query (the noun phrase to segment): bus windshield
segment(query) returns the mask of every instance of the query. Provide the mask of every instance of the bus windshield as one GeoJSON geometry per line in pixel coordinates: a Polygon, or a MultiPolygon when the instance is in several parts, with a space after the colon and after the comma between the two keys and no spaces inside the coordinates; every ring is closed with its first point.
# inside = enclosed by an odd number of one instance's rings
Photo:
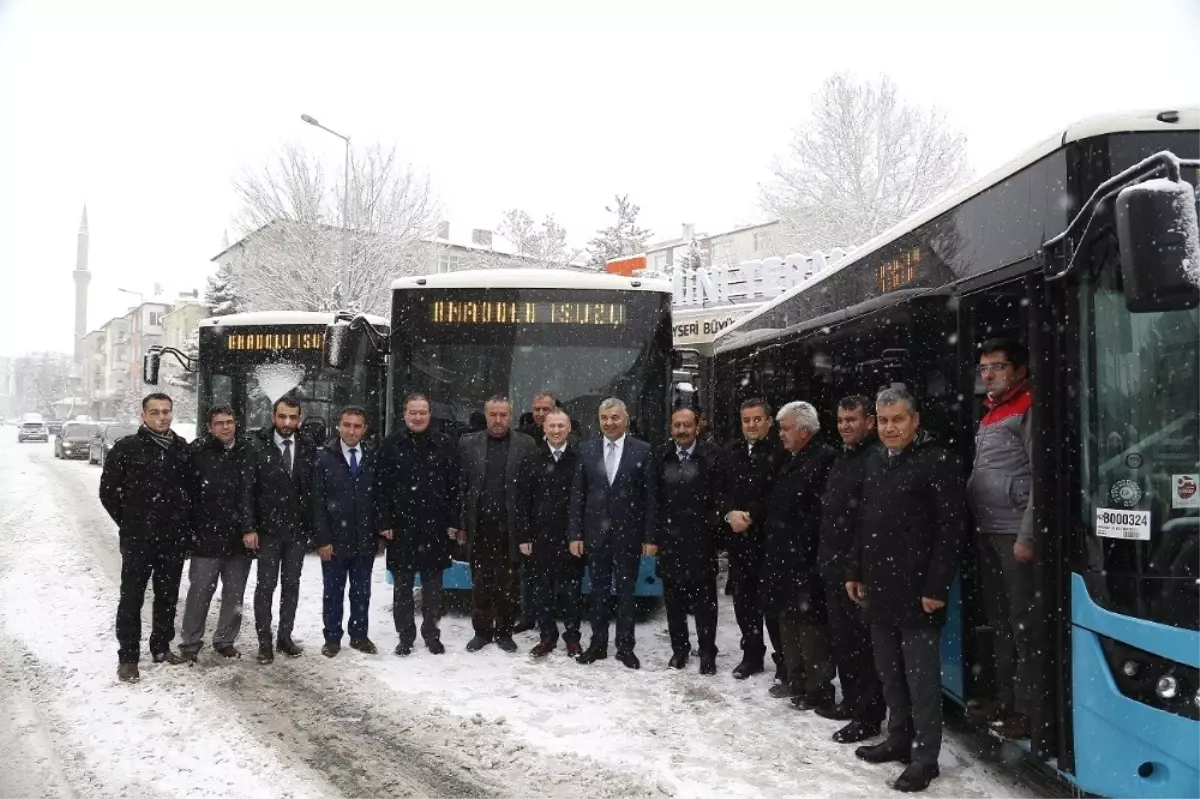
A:
{"type": "Polygon", "coordinates": [[[498,395],[512,399],[517,421],[536,391],[551,390],[571,417],[580,440],[597,435],[599,402],[610,396],[620,397],[630,410],[630,433],[657,441],[664,433],[671,333],[669,323],[669,295],[646,292],[589,292],[586,301],[579,301],[580,291],[551,289],[489,290],[485,301],[466,300],[461,290],[444,289],[435,291],[397,291],[394,308],[392,410],[395,426],[400,426],[403,397],[416,390],[429,396],[434,417],[450,432],[481,428],[484,401],[498,395]],[[520,308],[511,322],[505,314],[514,307],[520,308]],[[437,316],[438,307],[453,315],[437,316]]]}
{"type": "Polygon", "coordinates": [[[1200,313],[1197,309],[1131,314],[1126,307],[1115,262],[1110,262],[1091,292],[1081,292],[1091,334],[1085,337],[1083,378],[1085,423],[1082,450],[1085,497],[1083,522],[1087,529],[1089,580],[1095,599],[1114,610],[1175,626],[1200,630],[1200,596],[1196,587],[1200,571],[1200,356],[1200,313]],[[1105,524],[1105,510],[1149,512],[1120,519],[1120,530],[1105,524]]]}
{"type": "Polygon", "coordinates": [[[205,415],[210,408],[225,405],[232,408],[242,431],[246,432],[270,426],[274,402],[284,396],[300,399],[302,409],[302,428],[320,443],[333,434],[338,410],[348,405],[362,405],[368,412],[368,419],[375,432],[381,432],[383,385],[382,357],[372,352],[364,341],[351,366],[345,369],[332,369],[322,364],[323,326],[276,325],[269,328],[201,328],[197,393],[200,431],[204,429],[205,415]]]}

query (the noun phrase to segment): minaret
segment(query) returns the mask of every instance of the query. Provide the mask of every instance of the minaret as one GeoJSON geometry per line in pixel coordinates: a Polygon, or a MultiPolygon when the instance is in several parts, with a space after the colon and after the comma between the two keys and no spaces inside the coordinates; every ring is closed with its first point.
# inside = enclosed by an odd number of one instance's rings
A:
{"type": "Polygon", "coordinates": [[[87,291],[91,275],[88,269],[88,254],[89,248],[86,206],[84,206],[77,238],[77,251],[76,264],[73,274],[75,286],[75,321],[74,330],[75,336],[74,361],[82,375],[83,340],[87,333],[87,291]]]}

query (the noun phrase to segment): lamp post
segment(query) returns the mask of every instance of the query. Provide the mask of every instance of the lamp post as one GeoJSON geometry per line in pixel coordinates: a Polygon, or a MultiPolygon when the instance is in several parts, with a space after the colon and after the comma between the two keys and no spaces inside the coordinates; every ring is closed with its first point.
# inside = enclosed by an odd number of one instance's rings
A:
{"type": "Polygon", "coordinates": [[[134,291],[121,288],[117,288],[118,292],[134,295],[139,297],[139,307],[144,304],[144,296],[142,292],[134,291]]]}
{"type": "Polygon", "coordinates": [[[342,225],[343,229],[342,252],[344,291],[343,303],[348,303],[350,299],[350,283],[348,249],[349,230],[348,225],[348,201],[350,157],[350,137],[337,132],[321,124],[310,115],[302,114],[300,120],[321,129],[343,140],[345,147],[342,225]]]}

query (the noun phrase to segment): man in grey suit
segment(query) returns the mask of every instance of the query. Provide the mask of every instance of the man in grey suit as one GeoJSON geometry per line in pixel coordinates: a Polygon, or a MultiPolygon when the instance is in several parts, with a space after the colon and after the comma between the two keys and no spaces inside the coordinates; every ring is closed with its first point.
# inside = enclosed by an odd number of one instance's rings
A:
{"type": "Polygon", "coordinates": [[[505,652],[515,652],[517,648],[512,636],[519,606],[519,585],[516,568],[519,555],[517,536],[517,489],[522,461],[538,447],[530,436],[510,429],[512,405],[505,397],[493,397],[485,403],[486,430],[464,435],[459,442],[462,459],[463,529],[468,539],[473,583],[472,598],[472,619],[475,635],[466,647],[469,652],[476,652],[493,641],[505,652]]]}
{"type": "Polygon", "coordinates": [[[641,665],[634,653],[634,597],[640,557],[656,555],[656,467],[649,444],[626,434],[629,419],[626,407],[620,399],[608,398],[599,407],[599,420],[603,436],[580,445],[570,507],[570,551],[576,558],[586,555],[592,581],[590,608],[592,636],[589,648],[577,659],[580,663],[589,664],[607,657],[609,614],[607,601],[610,587],[615,584],[617,600],[617,659],[626,666],[637,670],[641,665]]]}

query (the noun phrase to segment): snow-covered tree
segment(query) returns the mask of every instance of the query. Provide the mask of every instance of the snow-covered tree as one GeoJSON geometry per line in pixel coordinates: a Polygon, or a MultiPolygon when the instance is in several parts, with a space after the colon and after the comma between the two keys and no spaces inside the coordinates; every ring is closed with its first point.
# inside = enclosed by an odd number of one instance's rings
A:
{"type": "MultiPolygon", "coordinates": [[[[174,416],[178,421],[190,422],[197,419],[196,372],[186,371],[182,366],[175,363],[173,356],[168,355],[163,358],[165,381],[170,388],[166,389],[174,399],[174,416]]],[[[191,332],[180,348],[183,353],[195,362],[199,355],[198,338],[198,328],[191,332]]],[[[218,315],[214,310],[213,315],[218,315]]]]}
{"type": "Polygon", "coordinates": [[[505,210],[496,232],[513,243],[515,255],[527,257],[554,267],[567,265],[579,253],[568,250],[566,229],[557,223],[552,213],[548,214],[538,226],[530,214],[520,209],[505,210]]]}
{"type": "Polygon", "coordinates": [[[230,262],[226,261],[220,264],[215,272],[208,278],[205,291],[205,301],[213,316],[224,316],[240,312],[242,304],[236,291],[235,276],[230,262]]]}
{"type": "Polygon", "coordinates": [[[690,241],[687,250],[682,259],[678,263],[677,268],[693,270],[698,269],[704,266],[704,261],[702,252],[694,236],[690,241]]]}
{"type": "Polygon", "coordinates": [[[343,190],[341,169],[329,180],[320,160],[296,145],[287,145],[272,162],[248,172],[233,186],[242,206],[237,221],[245,239],[233,269],[237,294],[245,309],[327,310],[354,306],[377,313],[386,310],[391,279],[423,269],[427,253],[422,241],[433,234],[439,211],[427,179],[417,175],[411,166],[400,161],[394,148],[375,146],[353,153],[349,178],[348,233],[342,228],[343,190]]]}
{"type": "Polygon", "coordinates": [[[965,135],[948,124],[945,114],[935,107],[924,107],[902,100],[895,84],[885,76],[876,82],[862,81],[840,72],[828,78],[813,99],[810,117],[796,128],[786,153],[772,164],[773,179],[760,187],[763,209],[784,223],[784,249],[821,250],[861,244],[926,206],[941,195],[963,184],[970,177],[965,135]]]}
{"type": "Polygon", "coordinates": [[[612,225],[597,231],[597,235],[589,241],[588,248],[589,256],[588,267],[596,271],[603,271],[605,264],[613,259],[637,254],[645,249],[646,241],[653,235],[651,230],[640,228],[636,222],[641,207],[629,201],[628,195],[616,195],[614,206],[606,206],[605,210],[617,217],[612,225]]]}

